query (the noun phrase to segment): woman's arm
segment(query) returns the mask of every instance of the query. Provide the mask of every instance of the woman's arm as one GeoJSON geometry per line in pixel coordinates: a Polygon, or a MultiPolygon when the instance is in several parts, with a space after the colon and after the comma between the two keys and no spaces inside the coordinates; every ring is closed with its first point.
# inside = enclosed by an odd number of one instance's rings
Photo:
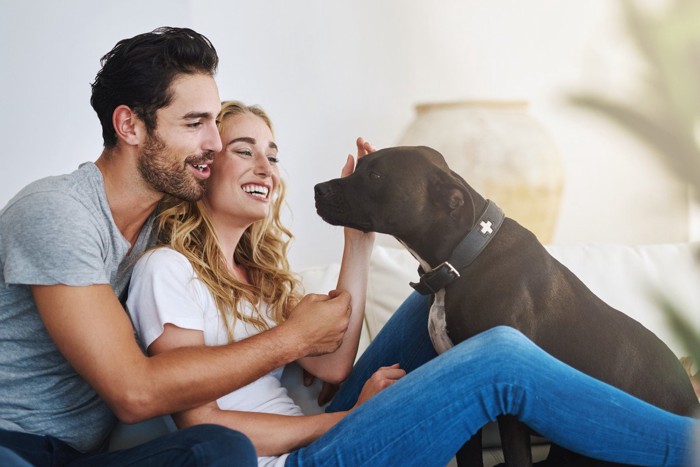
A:
{"type": "Polygon", "coordinates": [[[278,414],[221,410],[215,401],[204,406],[172,415],[174,420],[180,429],[199,424],[210,423],[228,427],[236,430],[246,435],[254,445],[258,456],[272,456],[284,454],[307,445],[321,436],[328,430],[346,416],[349,412],[324,413],[310,416],[278,415],[278,414]]]}
{"type": "MultiPolygon", "coordinates": [[[[351,314],[349,324],[341,345],[335,352],[317,357],[309,357],[299,360],[300,365],[311,374],[329,383],[337,384],[346,379],[352,368],[356,357],[363,323],[370,258],[374,242],[375,233],[366,233],[350,228],[344,228],[345,242],[337,286],[337,289],[349,292],[351,297],[351,314]]],[[[373,146],[359,137],[357,141],[357,155],[358,159],[376,150],[373,146]]],[[[349,155],[341,174],[342,178],[352,174],[354,167],[353,157],[349,155]]]]}
{"type": "MultiPolygon", "coordinates": [[[[381,369],[373,375],[363,389],[357,404],[350,411],[346,411],[308,416],[293,416],[263,413],[222,410],[215,401],[202,406],[180,412],[172,415],[179,428],[206,423],[214,423],[232,428],[243,433],[251,439],[259,456],[280,455],[306,445],[318,438],[347,415],[351,411],[377,393],[402,377],[406,374],[397,365],[381,369]]],[[[162,334],[148,347],[149,354],[154,355],[183,347],[200,347],[204,345],[203,331],[185,329],[166,323],[162,334]]]]}

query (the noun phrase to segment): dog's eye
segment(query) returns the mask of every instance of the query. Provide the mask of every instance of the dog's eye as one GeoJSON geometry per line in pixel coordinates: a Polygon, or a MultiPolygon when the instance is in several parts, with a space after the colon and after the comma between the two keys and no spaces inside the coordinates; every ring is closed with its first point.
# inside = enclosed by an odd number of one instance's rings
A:
{"type": "Polygon", "coordinates": [[[377,179],[381,179],[384,176],[380,174],[375,172],[370,172],[369,175],[370,179],[377,180],[377,179]]]}

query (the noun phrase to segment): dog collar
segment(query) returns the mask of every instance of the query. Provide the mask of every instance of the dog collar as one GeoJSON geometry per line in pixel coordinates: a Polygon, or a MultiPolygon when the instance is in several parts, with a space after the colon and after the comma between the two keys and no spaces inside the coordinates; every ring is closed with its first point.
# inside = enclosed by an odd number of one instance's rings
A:
{"type": "Polygon", "coordinates": [[[503,212],[492,200],[487,200],[487,205],[472,229],[457,246],[448,260],[427,272],[419,267],[420,280],[418,283],[410,282],[411,287],[423,295],[433,294],[444,288],[460,276],[459,271],[469,266],[479,255],[499,230],[505,217],[503,212]]]}

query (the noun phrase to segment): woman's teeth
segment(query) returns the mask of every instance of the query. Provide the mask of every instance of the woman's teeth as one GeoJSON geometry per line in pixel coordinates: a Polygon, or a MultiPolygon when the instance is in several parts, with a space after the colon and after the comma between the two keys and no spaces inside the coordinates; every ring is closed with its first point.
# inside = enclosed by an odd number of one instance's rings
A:
{"type": "Polygon", "coordinates": [[[246,185],[242,187],[245,192],[257,197],[267,198],[269,191],[268,187],[257,185],[246,185]]]}

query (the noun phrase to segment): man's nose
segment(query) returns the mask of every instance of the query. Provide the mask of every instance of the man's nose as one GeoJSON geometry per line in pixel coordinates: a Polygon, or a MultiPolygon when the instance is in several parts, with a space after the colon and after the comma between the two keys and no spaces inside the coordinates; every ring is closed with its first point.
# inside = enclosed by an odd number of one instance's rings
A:
{"type": "Polygon", "coordinates": [[[207,131],[205,137],[204,145],[204,149],[208,151],[219,152],[223,148],[222,144],[221,137],[215,122],[212,120],[211,124],[207,125],[207,131]]]}

